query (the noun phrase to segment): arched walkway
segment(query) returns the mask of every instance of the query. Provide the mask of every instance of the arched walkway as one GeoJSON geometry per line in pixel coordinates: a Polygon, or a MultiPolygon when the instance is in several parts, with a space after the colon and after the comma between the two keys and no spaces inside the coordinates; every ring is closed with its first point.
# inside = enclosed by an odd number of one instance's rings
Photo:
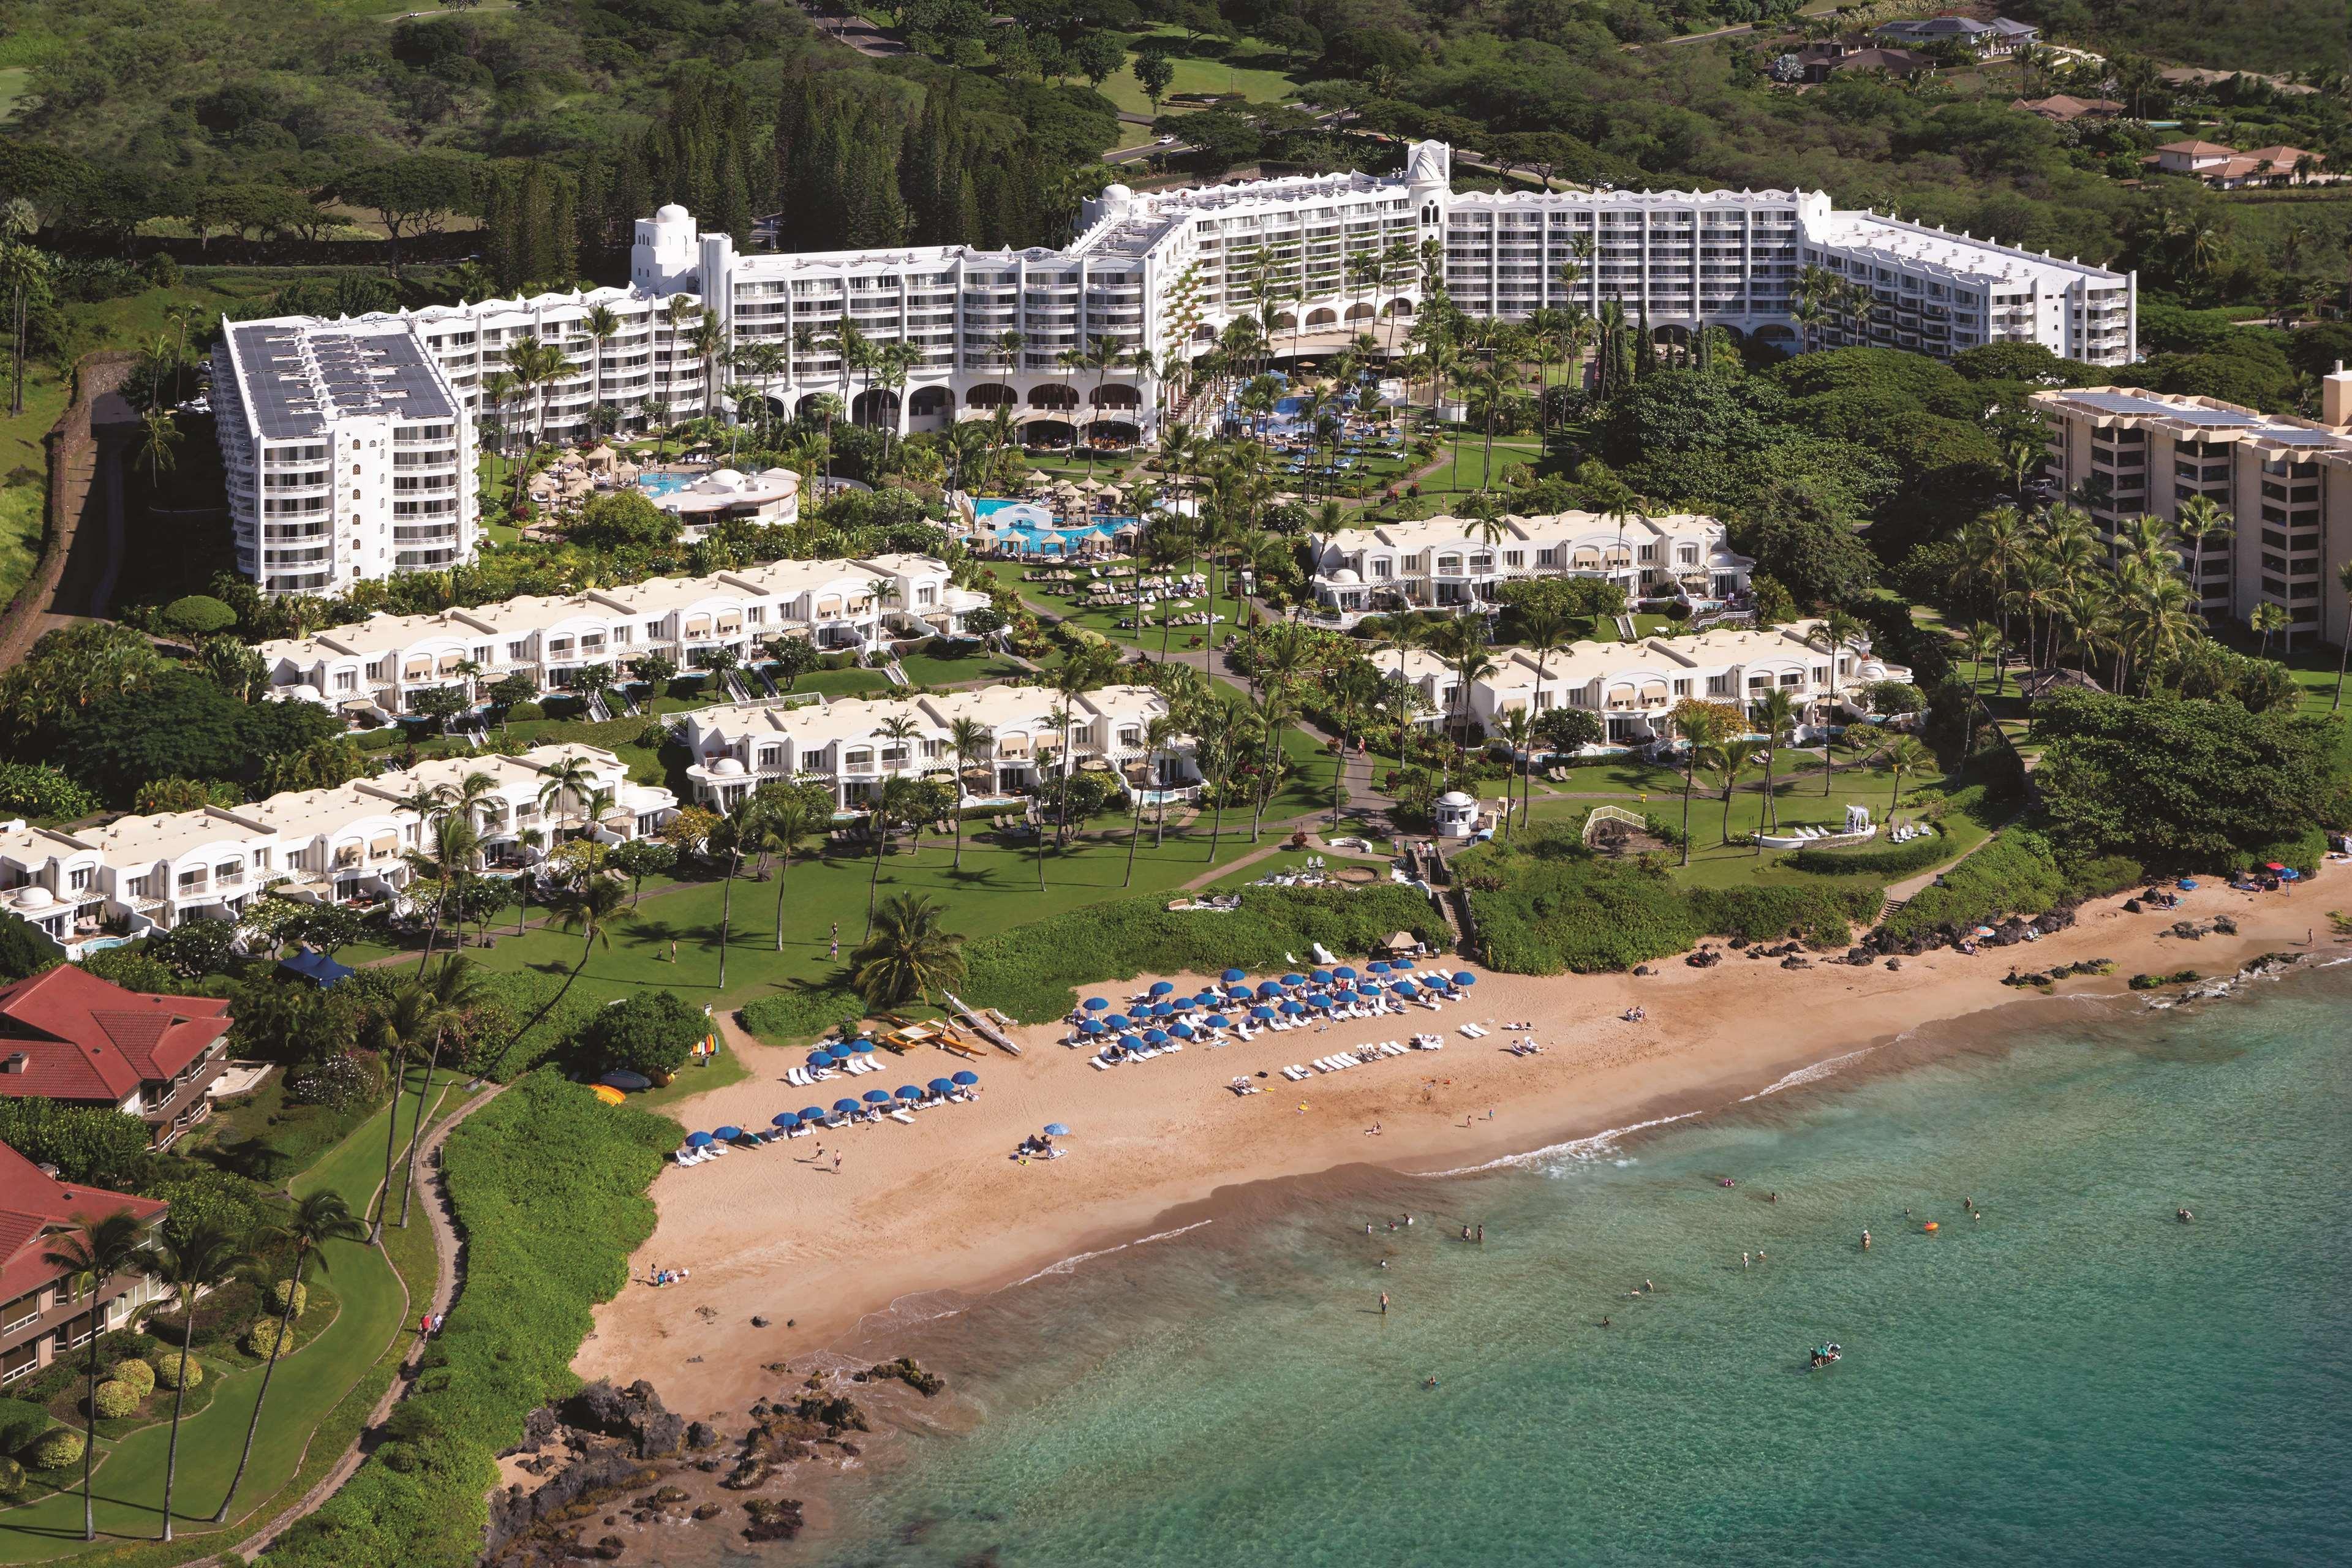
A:
{"type": "Polygon", "coordinates": [[[1415,315],[1414,302],[1405,297],[1391,300],[1382,309],[1382,314],[1389,317],[1408,318],[1415,315]]]}
{"type": "Polygon", "coordinates": [[[1335,325],[1339,320],[1338,314],[1334,310],[1327,308],[1319,308],[1309,311],[1307,320],[1307,325],[1309,329],[1335,325]]]}
{"type": "Polygon", "coordinates": [[[1140,408],[1141,401],[1139,391],[1134,386],[1122,384],[1108,384],[1091,391],[1088,400],[1094,408],[1100,410],[1135,410],[1140,408]]]}
{"type": "Polygon", "coordinates": [[[857,395],[852,405],[852,417],[855,423],[869,426],[896,426],[900,409],[900,398],[895,391],[885,388],[873,388],[857,395]]]}
{"type": "Polygon", "coordinates": [[[1046,384],[1034,387],[1028,395],[1027,404],[1030,408],[1039,410],[1073,410],[1077,406],[1078,399],[1076,391],[1067,385],[1046,384]]]}
{"type": "Polygon", "coordinates": [[[955,406],[955,397],[951,389],[942,386],[923,386],[913,391],[908,401],[908,413],[915,417],[930,417],[952,414],[955,406]]]}
{"type": "Polygon", "coordinates": [[[1018,406],[1018,395],[1011,386],[1001,383],[981,383],[970,388],[964,396],[967,408],[976,411],[992,411],[999,407],[1018,406]]]}
{"type": "Polygon", "coordinates": [[[1350,322],[1375,319],[1375,310],[1370,303],[1360,302],[1349,307],[1346,313],[1346,320],[1350,322]]]}

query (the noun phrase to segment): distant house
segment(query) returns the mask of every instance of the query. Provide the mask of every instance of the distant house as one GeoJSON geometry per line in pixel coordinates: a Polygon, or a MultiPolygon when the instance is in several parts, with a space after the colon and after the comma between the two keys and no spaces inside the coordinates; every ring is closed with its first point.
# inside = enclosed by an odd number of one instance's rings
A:
{"type": "Polygon", "coordinates": [[[2226,145],[2197,140],[2187,140],[2161,145],[2144,161],[2162,172],[2192,176],[2218,190],[2300,184],[2324,166],[2324,156],[2283,144],[2242,153],[2226,145]]]}
{"type": "Polygon", "coordinates": [[[1769,74],[1779,82],[1817,84],[1826,80],[1839,62],[1853,52],[1853,46],[1833,39],[1807,43],[1776,57],[1769,68],[1769,74]]]}
{"type": "Polygon", "coordinates": [[[1952,40],[1969,45],[1979,58],[2004,58],[2039,40],[2038,27],[2000,17],[1990,23],[1961,16],[1941,16],[1931,18],[1887,23],[1875,29],[1874,36],[1886,45],[1919,47],[1952,40]]]}
{"type": "Polygon", "coordinates": [[[1937,70],[1937,62],[1928,56],[1908,48],[1890,47],[1871,47],[1847,51],[1828,68],[1834,73],[1875,72],[1899,78],[1906,78],[1937,70]]]}
{"type": "Polygon", "coordinates": [[[5,1144],[0,1144],[0,1385],[14,1384],[87,1342],[93,1332],[110,1331],[155,1296],[155,1289],[142,1274],[121,1274],[104,1282],[95,1293],[95,1312],[89,1299],[77,1294],[68,1274],[45,1259],[81,1226],[126,1208],[151,1228],[161,1220],[168,1206],[163,1202],[61,1181],[5,1144]]]}
{"type": "Polygon", "coordinates": [[[2011,105],[2012,109],[2034,115],[2053,123],[2063,124],[2084,119],[2108,119],[2123,115],[2126,106],[2119,101],[2102,99],[2081,99],[2059,93],[2041,100],[2015,99],[2011,105]]]}
{"type": "Polygon", "coordinates": [[[161,1149],[211,1113],[206,1091],[227,1064],[225,1038],[231,1026],[226,1003],[215,999],[129,991],[68,964],[0,988],[0,1095],[111,1107],[147,1121],[153,1147],[161,1149]]]}

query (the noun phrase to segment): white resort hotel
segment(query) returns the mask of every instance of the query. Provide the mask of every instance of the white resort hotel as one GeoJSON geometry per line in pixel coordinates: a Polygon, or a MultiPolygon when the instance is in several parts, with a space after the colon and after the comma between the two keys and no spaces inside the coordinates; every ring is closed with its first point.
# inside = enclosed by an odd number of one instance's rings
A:
{"type": "Polygon", "coordinates": [[[1491,525],[1448,516],[1411,522],[1386,522],[1310,536],[1312,585],[1319,605],[1343,620],[1384,608],[1491,608],[1502,583],[1525,578],[1579,576],[1610,581],[1623,589],[1628,602],[1649,598],[1683,598],[1701,606],[1727,601],[1747,590],[1755,562],[1730,550],[1720,521],[1691,514],[1614,517],[1572,511],[1546,516],[1499,518],[1491,525]]]}
{"type": "Polygon", "coordinates": [[[552,438],[582,436],[600,405],[630,428],[728,406],[711,386],[740,383],[787,414],[824,392],[845,398],[855,420],[913,432],[1009,407],[1033,437],[1068,442],[1080,428],[1125,439],[1151,438],[1162,416],[1160,377],[1140,365],[1076,376],[1062,366],[1065,351],[1195,352],[1255,307],[1255,280],[1290,299],[1274,324],[1276,353],[1326,353],[1369,331],[1393,347],[1423,302],[1422,247],[1439,245],[1447,292],[1468,313],[1516,318],[1539,307],[1616,302],[1669,339],[1706,324],[1801,350],[1790,298],[1802,268],[1816,266],[1876,296],[1869,321],[1834,321],[1815,334],[1816,346],[1866,342],[1945,357],[1989,342],[2036,342],[2064,357],[2117,366],[2136,357],[2135,277],[1872,213],[1835,209],[1821,192],[1452,192],[1450,148],[1421,142],[1399,175],[1305,175],[1141,193],[1113,184],[1084,207],[1081,231],[1066,247],[991,252],[962,246],[747,256],[676,205],[637,222],[629,286],[461,304],[332,322],[291,318],[233,325],[215,355],[215,384],[241,567],[268,592],[324,592],[362,578],[445,567],[476,548],[470,477],[483,381],[523,337],[563,349],[574,370],[531,396],[552,438]],[[885,385],[824,344],[845,318],[874,343],[907,343],[916,355],[900,385],[885,385]],[[691,344],[703,310],[718,318],[724,342],[708,361],[691,344]],[[757,344],[779,351],[773,374],[748,371],[736,354],[757,344]],[[1580,252],[1590,257],[1573,291],[1558,272],[1580,252]],[[608,336],[591,335],[599,309],[618,323],[608,336]]]}

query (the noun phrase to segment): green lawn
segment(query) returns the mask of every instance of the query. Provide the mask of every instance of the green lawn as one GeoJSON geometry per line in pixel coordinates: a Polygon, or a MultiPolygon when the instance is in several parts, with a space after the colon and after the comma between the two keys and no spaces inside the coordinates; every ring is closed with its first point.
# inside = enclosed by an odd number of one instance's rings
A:
{"type": "MultiPolygon", "coordinates": [[[[1129,598],[1108,606],[1089,603],[1084,593],[1084,567],[1077,581],[1070,584],[1026,580],[1025,574],[1035,568],[1026,563],[990,562],[985,567],[1000,583],[1014,588],[1031,603],[1118,642],[1156,651],[1163,645],[1160,625],[1123,629],[1117,623],[1137,616],[1137,607],[1129,598]]],[[[1225,617],[1213,628],[1222,636],[1239,625],[1246,608],[1233,594],[1222,566],[1216,574],[1218,593],[1214,602],[1214,612],[1225,617]]],[[[1194,637],[1205,637],[1213,627],[1179,625],[1167,629],[1166,646],[1171,652],[1185,649],[1194,637]]],[[[1192,600],[1194,612],[1209,608],[1210,601],[1205,598],[1192,600]]],[[[1149,613],[1158,614],[1161,606],[1150,606],[1149,613]]]]}
{"type": "Polygon", "coordinates": [[[910,682],[917,686],[941,686],[980,681],[1011,682],[1021,679],[1028,673],[1021,665],[1008,658],[986,653],[978,644],[963,645],[968,650],[953,657],[940,658],[920,654],[905,657],[900,662],[910,682]]]}
{"type": "Polygon", "coordinates": [[[792,694],[820,693],[829,698],[872,695],[890,689],[891,683],[887,674],[878,669],[849,668],[838,670],[816,670],[800,677],[793,686],[792,694]]]}
{"type": "Polygon", "coordinates": [[[1129,65],[1103,82],[1098,89],[1123,112],[1150,116],[1155,112],[1132,71],[1133,47],[1150,37],[1162,41],[1177,52],[1170,57],[1174,77],[1160,109],[1165,113],[1201,106],[1180,101],[1184,99],[1238,94],[1254,103],[1271,104],[1285,101],[1297,90],[1283,56],[1248,38],[1229,44],[1210,37],[1188,46],[1180,28],[1165,27],[1138,32],[1130,41],[1129,65]]]}
{"type": "MultiPolygon", "coordinates": [[[[338,1243],[326,1249],[326,1271],[342,1304],[335,1321],[315,1340],[280,1360],[231,1530],[256,1526],[291,1499],[277,1496],[324,1471],[353,1434],[407,1345],[401,1281],[383,1253],[360,1244],[338,1243]],[[321,1441],[304,1454],[315,1428],[321,1441]]],[[[141,1429],[116,1444],[104,1444],[94,1479],[100,1542],[81,1542],[81,1502],[78,1486],[0,1513],[0,1563],[21,1563],[121,1547],[126,1541],[152,1541],[159,1529],[168,1422],[141,1429]]],[[[208,1524],[234,1472],[261,1381],[259,1370],[250,1367],[223,1381],[209,1405],[182,1424],[173,1511],[181,1541],[107,1560],[147,1564],[184,1560],[218,1548],[220,1537],[208,1524]]],[[[341,1192],[356,1213],[365,1209],[382,1177],[387,1109],[361,1125],[290,1185],[297,1196],[327,1187],[341,1192]]],[[[387,1228],[386,1244],[413,1293],[429,1292],[436,1266],[427,1224],[414,1215],[409,1229],[387,1228]]],[[[413,1091],[400,1100],[398,1138],[404,1144],[414,1124],[417,1101],[413,1091]]],[[[436,1102],[443,1114],[457,1101],[445,1073],[436,1102]]],[[[400,1194],[396,1185],[389,1211],[397,1218],[400,1194]]]]}

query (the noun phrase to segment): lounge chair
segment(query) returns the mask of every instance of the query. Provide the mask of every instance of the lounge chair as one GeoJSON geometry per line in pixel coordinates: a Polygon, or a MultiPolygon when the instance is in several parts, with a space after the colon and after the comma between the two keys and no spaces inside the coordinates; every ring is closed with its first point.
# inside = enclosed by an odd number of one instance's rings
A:
{"type": "Polygon", "coordinates": [[[908,1110],[903,1106],[892,1109],[888,1113],[889,1119],[903,1124],[911,1125],[914,1119],[908,1110]]]}

